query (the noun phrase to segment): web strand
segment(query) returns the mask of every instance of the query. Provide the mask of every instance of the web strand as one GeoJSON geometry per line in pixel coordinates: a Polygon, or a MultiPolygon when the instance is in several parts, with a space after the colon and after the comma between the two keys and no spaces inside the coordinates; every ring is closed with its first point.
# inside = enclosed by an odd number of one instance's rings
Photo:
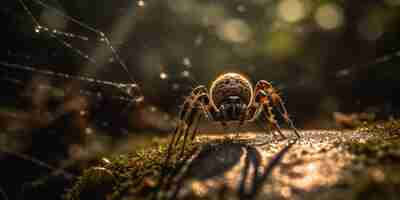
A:
{"type": "MultiPolygon", "coordinates": [[[[138,88],[137,84],[130,84],[118,83],[110,81],[106,81],[92,78],[90,77],[71,75],[63,73],[56,72],[48,70],[39,70],[33,67],[28,66],[24,65],[7,63],[3,62],[0,62],[0,65],[4,67],[25,72],[29,72],[48,77],[57,79],[68,80],[75,80],[95,85],[100,85],[104,87],[109,86],[107,87],[115,88],[118,90],[123,92],[127,96],[111,96],[111,98],[117,99],[121,101],[128,102],[132,102],[132,97],[135,98],[134,101],[138,101],[141,97],[137,90],[138,88]]],[[[103,99],[104,94],[93,92],[88,90],[80,89],[80,93],[89,96],[96,96],[103,99]]],[[[13,78],[7,77],[8,80],[13,81],[13,78]]]]}
{"type": "MultiPolygon", "coordinates": [[[[31,9],[27,5],[24,0],[17,0],[31,19],[34,24],[36,33],[44,32],[48,34],[52,38],[65,47],[71,50],[76,54],[94,64],[98,64],[94,58],[88,54],[79,49],[75,47],[70,43],[66,41],[59,38],[59,36],[85,41],[89,41],[89,37],[81,35],[66,32],[55,29],[52,29],[41,25],[39,21],[34,15],[31,9]]],[[[122,70],[126,73],[131,82],[136,83],[135,79],[117,52],[117,50],[112,44],[106,35],[101,31],[77,19],[65,14],[58,9],[51,6],[40,0],[32,0],[30,1],[44,8],[50,9],[60,16],[97,35],[96,42],[99,42],[107,46],[110,51],[112,56],[117,62],[121,66],[122,70]]],[[[140,93],[141,93],[139,86],[138,89],[140,93]]]]}

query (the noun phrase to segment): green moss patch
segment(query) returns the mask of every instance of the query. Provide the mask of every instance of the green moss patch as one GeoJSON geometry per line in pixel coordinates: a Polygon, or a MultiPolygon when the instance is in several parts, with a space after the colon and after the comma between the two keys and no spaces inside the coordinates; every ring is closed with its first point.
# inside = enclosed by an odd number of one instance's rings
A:
{"type": "Polygon", "coordinates": [[[179,168],[183,158],[190,156],[190,155],[199,143],[194,143],[186,147],[185,153],[181,155],[180,148],[171,149],[170,157],[167,163],[166,159],[168,147],[168,142],[154,142],[146,148],[141,149],[129,154],[124,154],[101,159],[100,164],[85,170],[75,183],[73,187],[65,196],[66,200],[102,199],[120,199],[123,197],[134,197],[134,199],[147,199],[156,193],[160,189],[159,181],[161,176],[167,176],[175,171],[179,168]],[[165,172],[169,174],[161,174],[165,172]]]}

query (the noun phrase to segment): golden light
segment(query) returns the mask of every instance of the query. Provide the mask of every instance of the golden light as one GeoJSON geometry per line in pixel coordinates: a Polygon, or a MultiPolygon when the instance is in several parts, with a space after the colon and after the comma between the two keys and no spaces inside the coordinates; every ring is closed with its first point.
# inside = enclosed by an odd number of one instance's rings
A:
{"type": "Polygon", "coordinates": [[[319,6],[316,11],[314,18],[316,22],[322,29],[329,30],[335,29],[339,27],[343,24],[343,13],[341,8],[335,4],[325,4],[320,6],[319,6]]]}
{"type": "Polygon", "coordinates": [[[277,12],[278,10],[278,16],[283,20],[291,23],[296,22],[302,19],[306,16],[306,11],[304,2],[303,2],[299,0],[282,0],[278,5],[277,12]]]}

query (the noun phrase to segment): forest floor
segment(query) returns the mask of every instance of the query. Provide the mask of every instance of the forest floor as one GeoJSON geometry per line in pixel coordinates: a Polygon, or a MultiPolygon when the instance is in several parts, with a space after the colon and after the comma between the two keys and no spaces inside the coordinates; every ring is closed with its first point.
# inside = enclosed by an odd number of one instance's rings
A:
{"type": "MultiPolygon", "coordinates": [[[[364,126],[355,130],[299,130],[301,136],[299,140],[288,139],[278,140],[270,135],[254,132],[243,132],[238,135],[234,134],[216,135],[209,134],[198,136],[193,143],[187,146],[185,153],[181,155],[179,149],[170,153],[170,157],[166,162],[167,139],[161,139],[143,150],[127,155],[120,155],[113,158],[103,158],[103,164],[89,169],[84,173],[67,196],[70,199],[120,199],[124,198],[131,199],[400,199],[398,191],[400,187],[400,121],[390,121],[364,126]]],[[[293,134],[286,130],[283,134],[288,135],[293,134]]]]}

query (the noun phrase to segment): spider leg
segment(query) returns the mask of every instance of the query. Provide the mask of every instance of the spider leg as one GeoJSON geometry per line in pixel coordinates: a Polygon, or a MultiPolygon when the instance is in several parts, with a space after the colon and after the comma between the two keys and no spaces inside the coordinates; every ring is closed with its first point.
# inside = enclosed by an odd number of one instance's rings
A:
{"type": "Polygon", "coordinates": [[[206,87],[207,86],[201,85],[199,86],[198,86],[192,90],[192,95],[197,95],[201,93],[209,94],[208,93],[208,91],[206,87]]]}
{"type": "MultiPolygon", "coordinates": [[[[180,156],[181,158],[183,155],[186,144],[186,141],[189,134],[190,129],[194,123],[195,124],[196,124],[196,122],[200,116],[201,114],[198,109],[194,108],[191,112],[188,119],[187,120],[187,126],[185,128],[183,138],[183,142],[181,151],[180,156]]],[[[197,128],[196,129],[196,125],[195,125],[195,129],[193,135],[192,133],[192,137],[194,137],[195,132],[197,128]]]]}
{"type": "Polygon", "coordinates": [[[201,119],[202,119],[202,115],[201,115],[197,117],[195,122],[193,123],[195,124],[194,127],[195,125],[193,132],[192,136],[191,136],[190,140],[193,141],[197,133],[201,119]]]}
{"type": "Polygon", "coordinates": [[[193,98],[192,95],[188,97],[186,97],[186,98],[181,109],[179,113],[179,120],[175,129],[168,147],[167,154],[165,158],[165,163],[169,163],[168,162],[171,156],[172,150],[174,148],[177,146],[179,139],[182,135],[183,130],[184,130],[186,125],[185,122],[186,114],[190,111],[191,103],[193,98]]]}
{"type": "Polygon", "coordinates": [[[282,132],[280,127],[277,121],[276,119],[275,121],[275,116],[272,111],[272,108],[268,101],[267,101],[263,103],[263,110],[262,112],[269,123],[270,127],[271,125],[272,130],[274,130],[278,132],[282,139],[286,139],[286,137],[282,132]]]}
{"type": "MultiPolygon", "coordinates": [[[[206,112],[205,105],[209,100],[208,94],[203,92],[196,92],[198,88],[195,88],[191,95],[187,97],[180,112],[179,117],[179,121],[169,145],[166,158],[169,159],[171,155],[173,148],[177,148],[181,139],[183,140],[181,151],[181,155],[183,154],[186,145],[186,141],[192,126],[194,123],[195,125],[202,113],[201,111],[206,112]]],[[[193,141],[196,130],[197,132],[197,127],[195,127],[195,131],[192,135],[193,141]]]]}
{"type": "Polygon", "coordinates": [[[300,139],[300,135],[294,125],[292,120],[290,118],[286,108],[283,101],[280,97],[280,96],[276,94],[274,95],[273,93],[272,98],[273,102],[276,106],[277,104],[276,108],[285,121],[293,131],[298,139],[299,137],[300,139]]]}
{"type": "Polygon", "coordinates": [[[267,117],[269,120],[272,126],[276,126],[280,133],[281,132],[278,124],[274,118],[272,111],[273,108],[276,108],[281,116],[283,117],[285,121],[293,131],[297,137],[298,138],[300,138],[300,135],[297,130],[293,124],[292,120],[291,120],[282,100],[278,93],[272,86],[269,82],[264,80],[260,80],[256,85],[254,93],[255,95],[255,100],[253,100],[262,104],[264,108],[264,109],[271,117],[267,117]],[[264,105],[267,104],[267,108],[266,110],[264,105]]]}
{"type": "Polygon", "coordinates": [[[266,117],[264,113],[263,115],[259,115],[259,117],[255,120],[258,125],[261,129],[265,131],[266,134],[272,133],[274,137],[276,136],[275,131],[275,129],[273,129],[269,122],[267,117],[266,117]]]}

